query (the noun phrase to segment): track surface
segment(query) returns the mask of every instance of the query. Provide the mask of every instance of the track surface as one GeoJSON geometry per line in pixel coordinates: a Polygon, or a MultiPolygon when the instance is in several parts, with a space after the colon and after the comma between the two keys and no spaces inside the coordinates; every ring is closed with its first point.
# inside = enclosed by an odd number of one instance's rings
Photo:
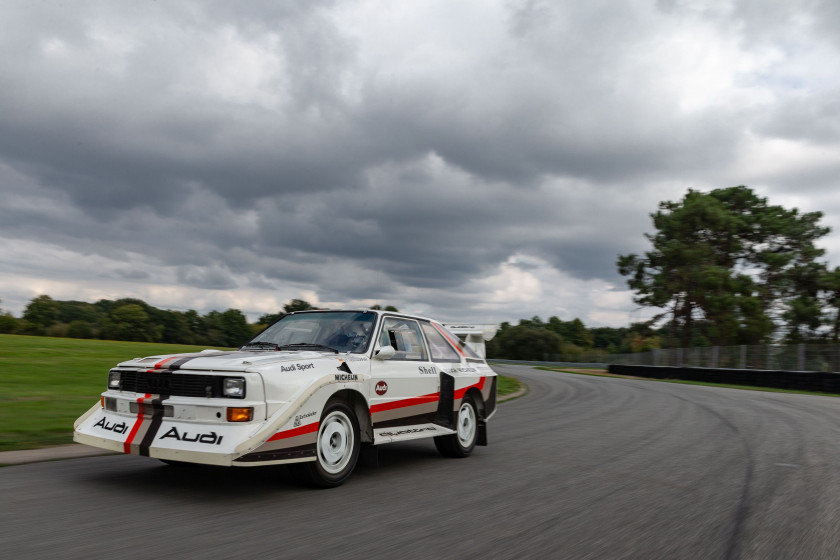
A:
{"type": "Polygon", "coordinates": [[[130,456],[110,456],[1,468],[0,476],[0,555],[10,558],[389,558],[747,559],[840,558],[840,399],[767,393],[544,372],[525,367],[498,366],[497,371],[520,377],[531,387],[528,395],[501,405],[490,426],[490,447],[479,447],[469,459],[439,458],[430,440],[381,446],[379,469],[360,466],[349,482],[336,490],[317,491],[296,487],[284,468],[235,469],[167,467],[152,459],[130,456]]]}

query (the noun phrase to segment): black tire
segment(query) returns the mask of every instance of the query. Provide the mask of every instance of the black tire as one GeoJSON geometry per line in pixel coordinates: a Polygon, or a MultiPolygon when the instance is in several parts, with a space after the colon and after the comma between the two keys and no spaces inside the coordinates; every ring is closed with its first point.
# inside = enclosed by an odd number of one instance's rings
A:
{"type": "Polygon", "coordinates": [[[316,442],[316,461],[292,464],[290,466],[295,477],[298,481],[307,485],[322,488],[331,488],[341,485],[350,477],[358,460],[360,449],[360,431],[358,421],[352,409],[343,400],[328,401],[322,414],[316,442]]]}
{"type": "Polygon", "coordinates": [[[456,421],[456,434],[434,437],[434,443],[440,454],[446,457],[461,458],[466,457],[474,450],[478,437],[478,419],[477,408],[471,395],[466,395],[459,408],[456,421]]]}

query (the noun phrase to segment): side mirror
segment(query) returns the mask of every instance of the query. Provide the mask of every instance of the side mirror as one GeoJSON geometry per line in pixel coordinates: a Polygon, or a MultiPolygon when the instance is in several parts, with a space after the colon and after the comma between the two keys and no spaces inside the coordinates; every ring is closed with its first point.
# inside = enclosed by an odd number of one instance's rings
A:
{"type": "Polygon", "coordinates": [[[396,352],[394,347],[390,346],[385,346],[380,348],[374,355],[374,359],[383,360],[389,360],[394,356],[396,352]]]}

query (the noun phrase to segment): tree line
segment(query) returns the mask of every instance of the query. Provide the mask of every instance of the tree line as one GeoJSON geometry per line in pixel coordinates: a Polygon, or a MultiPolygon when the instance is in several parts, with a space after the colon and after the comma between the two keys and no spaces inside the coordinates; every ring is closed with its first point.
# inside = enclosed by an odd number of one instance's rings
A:
{"type": "MultiPolygon", "coordinates": [[[[94,303],[56,300],[47,295],[40,295],[29,301],[20,319],[10,313],[0,311],[0,333],[25,335],[149,342],[226,347],[239,347],[271,323],[288,313],[314,308],[308,301],[294,298],[276,313],[264,314],[253,325],[240,310],[212,311],[202,315],[194,310],[180,311],[158,309],[139,299],[129,298],[114,300],[103,299],[94,303]]],[[[394,306],[386,306],[385,310],[398,311],[394,306]]],[[[383,309],[377,305],[374,309],[383,309]]]]}

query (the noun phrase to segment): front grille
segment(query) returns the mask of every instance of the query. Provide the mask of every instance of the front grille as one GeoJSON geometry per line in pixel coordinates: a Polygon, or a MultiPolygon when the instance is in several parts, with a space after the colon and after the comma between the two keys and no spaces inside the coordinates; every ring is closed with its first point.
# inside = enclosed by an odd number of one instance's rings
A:
{"type": "Polygon", "coordinates": [[[222,398],[222,376],[196,374],[194,375],[169,373],[134,371],[120,371],[120,387],[121,391],[179,396],[215,398],[222,398]]]}

